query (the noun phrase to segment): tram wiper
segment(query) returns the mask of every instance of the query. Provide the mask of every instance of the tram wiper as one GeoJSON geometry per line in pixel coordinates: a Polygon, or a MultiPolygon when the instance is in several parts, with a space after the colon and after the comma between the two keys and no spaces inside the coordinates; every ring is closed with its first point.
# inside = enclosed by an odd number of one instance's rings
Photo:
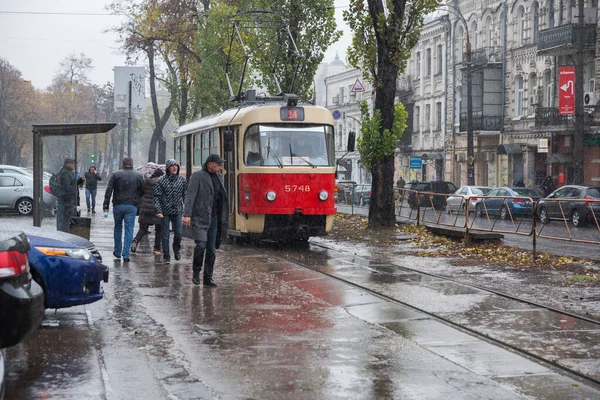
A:
{"type": "MultiPolygon", "coordinates": [[[[279,167],[282,168],[283,168],[283,164],[275,152],[272,152],[272,154],[278,163],[279,167]]],[[[269,137],[268,142],[266,147],[267,151],[267,155],[266,157],[268,160],[270,153],[271,155],[270,139],[269,137]]]]}
{"type": "Polygon", "coordinates": [[[313,168],[316,168],[316,165],[315,165],[306,159],[302,156],[300,156],[292,152],[291,153],[291,157],[296,157],[303,161],[313,168]]]}

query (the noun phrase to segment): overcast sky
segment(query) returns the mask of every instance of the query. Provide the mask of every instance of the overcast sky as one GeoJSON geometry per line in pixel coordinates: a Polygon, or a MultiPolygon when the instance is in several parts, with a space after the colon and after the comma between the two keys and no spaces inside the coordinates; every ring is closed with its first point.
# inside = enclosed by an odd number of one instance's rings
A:
{"type": "MultiPolygon", "coordinates": [[[[0,56],[21,71],[23,78],[30,81],[37,89],[44,89],[49,86],[62,60],[72,53],[78,54],[83,53],[92,60],[94,69],[89,75],[92,82],[100,86],[114,79],[112,67],[125,65],[125,57],[120,54],[115,33],[103,32],[119,24],[123,17],[110,15],[103,7],[113,2],[109,0],[0,0],[0,56]]],[[[346,49],[350,42],[350,36],[346,33],[341,40],[328,49],[324,61],[332,61],[338,51],[341,59],[345,61],[346,49]]],[[[336,17],[340,30],[345,27],[341,15],[343,8],[348,6],[349,0],[336,0],[336,17]]]]}

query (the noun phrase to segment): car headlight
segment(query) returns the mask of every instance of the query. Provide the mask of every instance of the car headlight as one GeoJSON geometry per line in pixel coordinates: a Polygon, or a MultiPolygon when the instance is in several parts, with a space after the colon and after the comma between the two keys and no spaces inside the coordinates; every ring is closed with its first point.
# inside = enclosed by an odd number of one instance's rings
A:
{"type": "Polygon", "coordinates": [[[328,199],[329,195],[327,191],[325,190],[321,190],[319,193],[319,199],[322,201],[324,201],[328,199]]]}
{"type": "Polygon", "coordinates": [[[277,197],[275,192],[271,190],[272,191],[267,192],[266,195],[266,199],[272,202],[273,201],[277,198],[275,197],[277,197]]]}
{"type": "Polygon", "coordinates": [[[87,250],[78,248],[74,249],[68,248],[60,248],[40,247],[36,247],[37,250],[48,256],[68,257],[73,259],[89,261],[92,257],[92,254],[87,250]]]}

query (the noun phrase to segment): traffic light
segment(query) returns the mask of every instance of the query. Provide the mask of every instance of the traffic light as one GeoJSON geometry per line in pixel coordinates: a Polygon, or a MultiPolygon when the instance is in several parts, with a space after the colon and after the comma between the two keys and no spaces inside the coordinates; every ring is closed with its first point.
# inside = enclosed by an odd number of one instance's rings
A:
{"type": "Polygon", "coordinates": [[[95,163],[95,154],[92,153],[90,156],[90,160],[92,164],[95,163]]]}

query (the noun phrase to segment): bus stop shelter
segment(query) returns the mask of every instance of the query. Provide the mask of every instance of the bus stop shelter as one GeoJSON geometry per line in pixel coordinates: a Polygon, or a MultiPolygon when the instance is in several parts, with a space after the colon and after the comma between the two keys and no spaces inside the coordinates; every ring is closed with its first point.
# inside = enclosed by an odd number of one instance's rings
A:
{"type": "MultiPolygon", "coordinates": [[[[90,134],[105,133],[116,127],[116,123],[73,123],[71,124],[38,124],[32,126],[33,138],[33,154],[34,186],[33,225],[37,227],[41,227],[41,208],[43,184],[43,139],[47,137],[58,136],[74,136],[90,134]]],[[[77,144],[75,144],[75,159],[77,156],[77,144]]]]}

